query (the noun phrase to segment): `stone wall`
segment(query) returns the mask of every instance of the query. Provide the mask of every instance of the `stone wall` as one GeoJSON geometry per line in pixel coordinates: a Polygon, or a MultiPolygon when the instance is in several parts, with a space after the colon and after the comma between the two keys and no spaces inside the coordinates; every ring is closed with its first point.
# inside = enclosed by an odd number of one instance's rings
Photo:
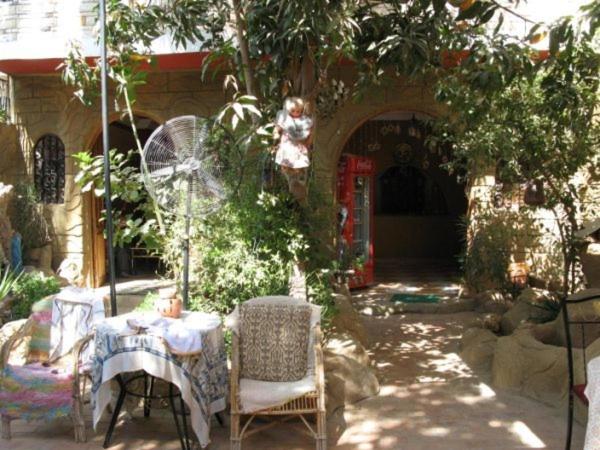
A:
{"type": "MultiPolygon", "coordinates": [[[[83,256],[89,252],[85,247],[91,245],[89,224],[86,217],[89,213],[86,198],[81,195],[74,181],[76,170],[73,159],[68,156],[91,147],[101,132],[101,120],[99,107],[86,108],[73,98],[71,90],[63,85],[58,76],[21,76],[12,78],[14,93],[14,126],[0,128],[0,142],[11,142],[10,151],[13,157],[0,159],[0,178],[4,181],[27,178],[33,180],[33,148],[40,137],[50,132],[61,138],[65,146],[67,156],[65,164],[65,203],[58,205],[46,205],[46,213],[56,234],[53,244],[53,266],[57,267],[65,257],[74,259],[85,268],[90,263],[83,256]],[[10,138],[3,139],[7,132],[10,138]]],[[[188,114],[207,116],[214,113],[225,101],[225,96],[219,84],[201,84],[199,73],[168,73],[152,74],[147,85],[141,88],[136,107],[136,113],[161,123],[177,115],[188,114]]],[[[111,121],[120,118],[120,112],[111,110],[111,121]]],[[[114,102],[109,101],[109,105],[114,106],[114,102]]]]}

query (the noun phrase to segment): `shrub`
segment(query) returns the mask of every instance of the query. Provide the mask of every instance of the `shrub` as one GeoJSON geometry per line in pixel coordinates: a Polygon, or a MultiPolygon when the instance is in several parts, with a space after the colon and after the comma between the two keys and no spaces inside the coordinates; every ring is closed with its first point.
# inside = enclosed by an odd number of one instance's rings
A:
{"type": "Polygon", "coordinates": [[[13,293],[16,297],[12,307],[12,313],[13,319],[27,318],[30,314],[32,305],[39,300],[49,295],[57,293],[60,289],[60,287],[57,279],[53,277],[47,277],[38,271],[31,273],[24,273],[13,288],[13,293]]]}
{"type": "Polygon", "coordinates": [[[517,257],[519,261],[532,253],[539,245],[540,230],[534,219],[523,210],[518,212],[503,210],[486,210],[475,217],[469,222],[465,224],[468,241],[461,259],[467,285],[478,291],[496,288],[511,288],[511,282],[508,278],[507,270],[512,258],[517,257]]]}

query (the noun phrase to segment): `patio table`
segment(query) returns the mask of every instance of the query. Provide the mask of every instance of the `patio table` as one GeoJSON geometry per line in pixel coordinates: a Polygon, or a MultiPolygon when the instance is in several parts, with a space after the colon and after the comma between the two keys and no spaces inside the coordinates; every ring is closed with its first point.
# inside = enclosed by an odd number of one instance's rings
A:
{"type": "MultiPolygon", "coordinates": [[[[134,312],[106,319],[96,325],[95,344],[95,354],[92,373],[92,393],[93,423],[95,429],[111,397],[111,379],[116,378],[123,393],[124,385],[120,374],[127,372],[143,371],[153,377],[165,380],[178,388],[182,399],[189,410],[191,426],[201,446],[205,447],[209,444],[210,416],[226,408],[226,395],[228,391],[227,360],[220,318],[216,315],[197,312],[183,312],[178,324],[183,325],[201,336],[201,351],[195,354],[179,355],[173,354],[162,337],[148,333],[137,333],[127,324],[133,321],[142,321],[157,316],[153,313],[138,313],[134,312]]],[[[109,432],[106,440],[110,439],[109,432]]]]}

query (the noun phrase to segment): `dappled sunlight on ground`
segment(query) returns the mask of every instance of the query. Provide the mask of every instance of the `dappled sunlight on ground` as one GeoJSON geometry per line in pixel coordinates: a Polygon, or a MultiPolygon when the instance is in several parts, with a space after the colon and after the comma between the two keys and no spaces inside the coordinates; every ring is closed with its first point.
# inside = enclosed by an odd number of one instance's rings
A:
{"type": "MultiPolygon", "coordinates": [[[[345,410],[348,428],[339,441],[340,448],[375,449],[473,449],[562,448],[566,426],[564,412],[507,392],[498,391],[472,371],[458,355],[460,336],[469,322],[475,317],[475,313],[458,313],[449,315],[398,315],[385,318],[364,318],[372,337],[371,353],[376,356],[382,388],[378,398],[364,401],[345,410]],[[360,420],[376,415],[382,419],[375,422],[360,420]]],[[[579,426],[573,449],[581,446],[583,431],[579,426]]]]}

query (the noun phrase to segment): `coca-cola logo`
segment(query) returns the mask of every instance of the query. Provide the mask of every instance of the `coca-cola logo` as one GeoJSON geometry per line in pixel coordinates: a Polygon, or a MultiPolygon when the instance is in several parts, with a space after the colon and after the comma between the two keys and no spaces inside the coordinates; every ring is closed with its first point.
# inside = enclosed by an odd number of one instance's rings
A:
{"type": "Polygon", "coordinates": [[[370,171],[372,168],[372,161],[370,160],[358,160],[356,163],[356,170],[359,171],[370,171]]]}

